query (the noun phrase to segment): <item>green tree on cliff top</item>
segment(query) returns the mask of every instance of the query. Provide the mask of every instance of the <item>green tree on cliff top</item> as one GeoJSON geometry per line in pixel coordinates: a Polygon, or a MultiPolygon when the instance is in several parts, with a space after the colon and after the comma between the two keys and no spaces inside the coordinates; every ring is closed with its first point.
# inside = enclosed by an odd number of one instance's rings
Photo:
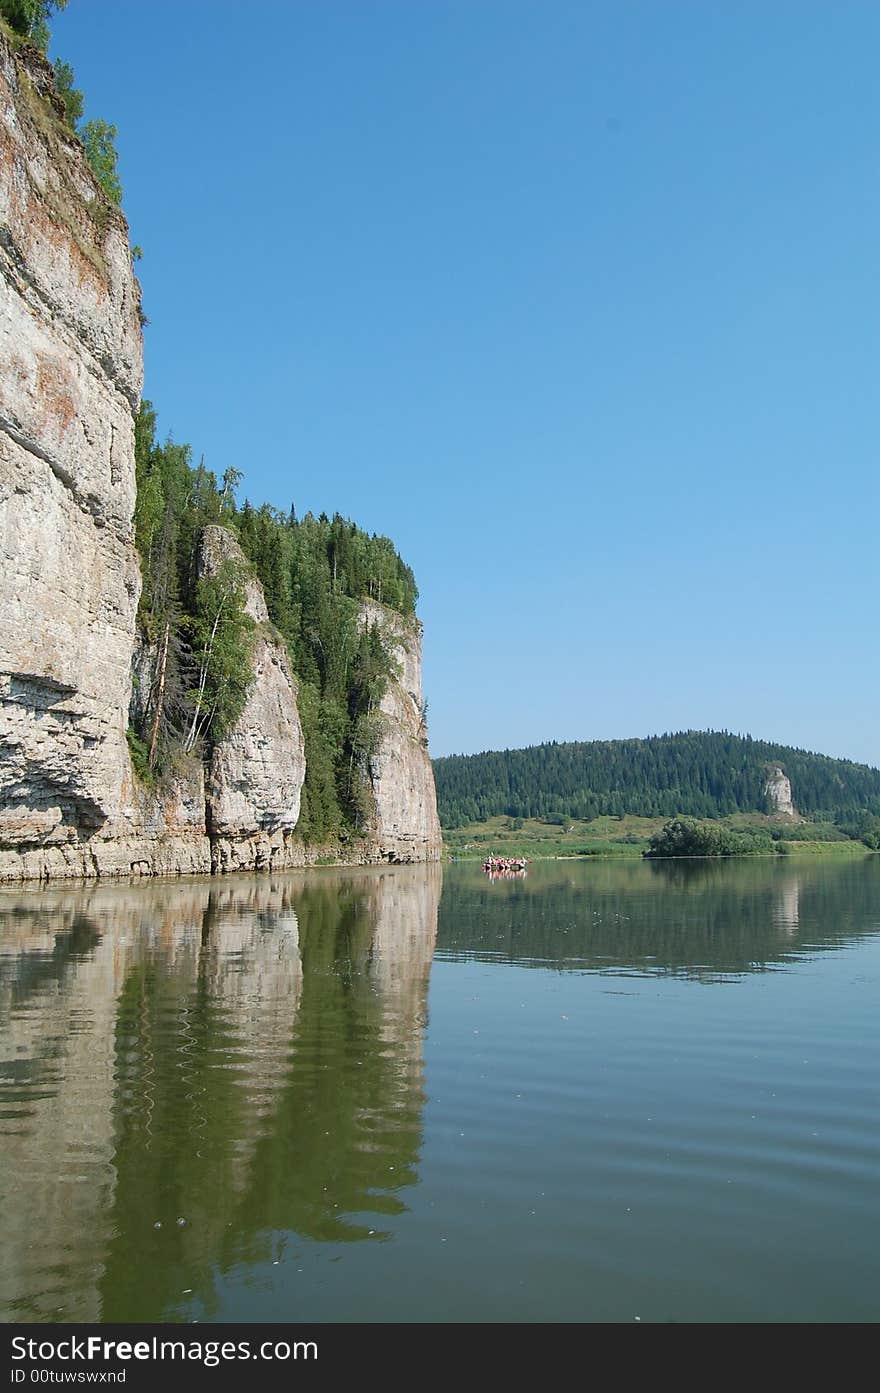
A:
{"type": "Polygon", "coordinates": [[[0,15],[14,32],[26,39],[45,52],[49,41],[49,19],[53,12],[64,10],[68,0],[0,0],[0,15]]]}
{"type": "MultiPolygon", "coordinates": [[[[69,63],[56,59],[54,66],[56,89],[65,109],[65,121],[80,137],[91,168],[103,190],[112,203],[119,205],[122,199],[122,188],[117,169],[118,155],[115,145],[117,130],[115,126],[100,119],[93,120],[80,127],[84,106],[84,94],[74,86],[74,71],[69,63]]],[[[45,53],[49,42],[49,18],[55,12],[66,8],[67,0],[0,0],[0,16],[16,34],[27,40],[45,53]]]]}

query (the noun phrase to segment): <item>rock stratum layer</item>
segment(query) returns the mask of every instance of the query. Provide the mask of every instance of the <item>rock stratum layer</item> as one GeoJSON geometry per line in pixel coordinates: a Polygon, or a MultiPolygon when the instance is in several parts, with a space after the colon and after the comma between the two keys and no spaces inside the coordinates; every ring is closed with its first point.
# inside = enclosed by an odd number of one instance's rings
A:
{"type": "MultiPolygon", "coordinates": [[[[78,140],[65,126],[47,60],[31,48],[14,51],[0,32],[0,697],[0,880],[185,873],[302,865],[333,855],[356,863],[437,858],[440,844],[433,779],[421,722],[420,631],[377,605],[364,609],[390,633],[402,672],[383,699],[385,728],[371,771],[376,809],[369,835],[345,848],[306,848],[295,839],[306,758],[287,649],[270,626],[261,587],[253,581],[246,606],[257,626],[254,681],[243,714],[211,758],[156,794],[143,789],[133,776],[126,737],[134,669],[143,685],[152,660],[135,629],[141,578],[131,525],[135,499],[134,423],[143,382],[140,289],[134,275],[126,221],[98,187],[78,140]]],[[[204,569],[239,548],[223,528],[209,528],[202,543],[204,569]]]]}

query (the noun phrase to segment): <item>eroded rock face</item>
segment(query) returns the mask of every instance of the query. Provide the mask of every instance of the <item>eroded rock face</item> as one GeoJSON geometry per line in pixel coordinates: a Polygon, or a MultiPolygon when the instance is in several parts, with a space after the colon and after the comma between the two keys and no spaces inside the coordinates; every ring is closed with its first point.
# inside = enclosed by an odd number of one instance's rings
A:
{"type": "MultiPolygon", "coordinates": [[[[143,788],[133,776],[126,738],[129,715],[142,727],[156,655],[135,636],[141,578],[131,525],[135,501],[134,421],[142,384],[141,294],[132,270],[127,224],[96,184],[79,142],[65,126],[47,59],[27,47],[15,54],[0,32],[0,881],[188,873],[301,865],[335,856],[349,863],[436,858],[440,843],[433,779],[421,710],[420,630],[378,605],[364,605],[364,622],[381,622],[402,668],[381,704],[387,727],[370,771],[376,806],[375,827],[344,847],[304,847],[295,835],[305,770],[304,747],[289,656],[269,623],[261,586],[250,581],[246,608],[257,626],[254,686],[234,731],[213,751],[206,771],[195,759],[157,791],[143,788]]],[[[207,528],[201,546],[205,572],[241,550],[225,528],[207,528]]]]}
{"type": "MultiPolygon", "coordinates": [[[[290,863],[285,848],[288,833],[292,832],[298,822],[305,771],[304,741],[296,703],[296,687],[286,647],[271,628],[262,588],[256,579],[249,580],[245,609],[257,626],[254,650],[254,680],[243,712],[227,737],[213,751],[207,774],[207,826],[211,838],[213,866],[216,870],[243,869],[290,863]]],[[[222,527],[206,527],[200,547],[199,564],[202,575],[213,574],[227,557],[247,565],[236,540],[222,527]]]]}
{"type": "Polygon", "coordinates": [[[377,625],[397,664],[398,676],[389,682],[380,707],[383,720],[379,747],[369,764],[376,816],[371,832],[377,844],[377,858],[398,861],[434,860],[440,856],[441,839],[433,772],[428,747],[421,679],[421,625],[373,601],[367,599],[361,603],[360,622],[366,626],[377,625]]]}
{"type": "Polygon", "coordinates": [[[791,782],[779,766],[769,772],[764,790],[769,812],[776,815],[796,817],[796,811],[792,799],[791,782]]]}
{"type": "Polygon", "coordinates": [[[140,575],[130,528],[135,494],[134,418],[143,379],[139,288],[133,275],[126,223],[98,189],[80,146],[39,92],[51,92],[50,65],[31,49],[16,58],[0,34],[0,557],[0,848],[72,850],[80,841],[117,834],[125,800],[128,759],[125,737],[132,651],[140,575]]]}

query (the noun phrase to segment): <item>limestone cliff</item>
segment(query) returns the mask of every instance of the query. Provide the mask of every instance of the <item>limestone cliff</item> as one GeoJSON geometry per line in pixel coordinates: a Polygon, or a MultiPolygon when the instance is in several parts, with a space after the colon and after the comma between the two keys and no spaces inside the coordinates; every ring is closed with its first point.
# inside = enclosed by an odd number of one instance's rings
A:
{"type": "Polygon", "coordinates": [[[768,771],[764,792],[767,801],[768,811],[772,814],[793,817],[797,815],[792,799],[792,790],[790,781],[781,767],[777,766],[768,771]]]}
{"type": "MultiPolygon", "coordinates": [[[[206,815],[212,846],[212,866],[216,871],[260,868],[291,859],[286,853],[286,834],[292,832],[298,820],[305,769],[304,740],[296,703],[296,686],[285,644],[271,627],[262,587],[253,579],[247,585],[246,611],[257,626],[253,655],[254,677],[244,710],[231,731],[213,750],[207,772],[206,815]]],[[[212,575],[226,557],[247,564],[234,537],[223,527],[209,527],[203,532],[198,564],[202,575],[212,575]]]]}
{"type": "Polygon", "coordinates": [[[389,683],[381,702],[381,732],[378,747],[370,761],[370,776],[375,806],[374,822],[371,831],[383,860],[400,861],[436,859],[440,854],[441,838],[432,765],[429,757],[421,676],[421,625],[371,600],[362,601],[361,624],[378,626],[395,663],[396,675],[389,683]]]}
{"type": "MultiPolygon", "coordinates": [[[[417,622],[368,600],[361,605],[361,623],[378,624],[396,669],[381,703],[380,740],[369,769],[374,811],[368,828],[344,847],[306,847],[296,834],[306,766],[303,736],[296,703],[297,686],[286,647],[270,624],[262,587],[253,577],[247,584],[245,609],[257,626],[254,650],[254,679],[244,710],[230,733],[214,748],[206,770],[206,826],[210,840],[213,871],[295,868],[332,857],[359,864],[432,860],[439,858],[441,841],[421,690],[421,629],[417,622]]],[[[213,574],[225,558],[246,564],[237,542],[225,528],[209,527],[202,537],[199,565],[203,575],[213,574]]]]}
{"type": "MultiPolygon", "coordinates": [[[[382,702],[383,733],[370,769],[376,816],[362,838],[340,847],[305,847],[295,834],[305,770],[304,742],[296,703],[297,685],[286,647],[271,625],[259,582],[251,581],[246,606],[256,626],[253,684],[239,721],[202,764],[194,759],[156,792],[133,775],[126,736],[130,709],[140,728],[156,670],[156,653],[135,630],[141,578],[132,525],[135,497],[134,423],[142,385],[141,293],[133,272],[126,220],[98,186],[79,142],[65,124],[47,59],[27,46],[14,51],[0,33],[0,880],[192,873],[301,865],[331,856],[353,862],[434,858],[439,854],[440,834],[421,709],[420,630],[381,606],[364,605],[364,621],[382,624],[401,668],[382,702]]],[[[201,539],[199,569],[208,575],[226,555],[244,559],[230,532],[209,526],[201,539]]]]}
{"type": "Polygon", "coordinates": [[[81,148],[58,116],[48,61],[31,49],[16,57],[0,34],[0,592],[0,846],[58,848],[57,862],[83,839],[118,832],[127,795],[128,759],[125,736],[132,646],[141,575],[130,529],[135,493],[133,420],[143,380],[140,294],[132,269],[126,222],[98,188],[81,148]]]}

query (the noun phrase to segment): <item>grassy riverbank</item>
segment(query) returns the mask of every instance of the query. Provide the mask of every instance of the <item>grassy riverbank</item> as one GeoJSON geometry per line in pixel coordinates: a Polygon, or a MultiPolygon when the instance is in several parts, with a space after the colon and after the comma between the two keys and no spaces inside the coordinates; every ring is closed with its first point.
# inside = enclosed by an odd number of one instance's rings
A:
{"type": "MultiPolygon", "coordinates": [[[[561,826],[541,819],[522,819],[499,816],[444,832],[444,851],[458,859],[481,859],[491,853],[503,856],[525,856],[531,858],[590,857],[639,858],[647,850],[651,838],[663,828],[667,818],[624,815],[565,821],[561,826]]],[[[740,814],[718,820],[718,825],[734,831],[755,831],[768,836],[768,854],[853,856],[867,854],[869,849],[861,842],[844,837],[831,823],[800,821],[796,823],[759,814],[740,814]]]]}

